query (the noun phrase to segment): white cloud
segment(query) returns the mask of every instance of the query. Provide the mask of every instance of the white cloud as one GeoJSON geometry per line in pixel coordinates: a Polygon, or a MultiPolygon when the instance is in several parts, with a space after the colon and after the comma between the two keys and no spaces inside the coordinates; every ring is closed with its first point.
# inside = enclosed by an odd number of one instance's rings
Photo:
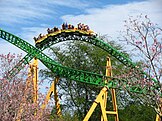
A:
{"type": "MultiPolygon", "coordinates": [[[[19,34],[18,35],[14,34],[17,36],[21,38],[29,43],[33,45],[35,45],[35,43],[33,39],[33,37],[39,37],[37,36],[41,33],[45,34],[43,33],[48,33],[46,32],[47,28],[43,25],[44,26],[36,27],[26,27],[22,28],[19,34]]],[[[10,52],[15,53],[23,53],[21,54],[25,55],[25,52],[13,45],[9,43],[4,40],[0,39],[0,47],[1,45],[0,49],[0,53],[7,54],[10,52]]]]}
{"type": "MultiPolygon", "coordinates": [[[[21,24],[33,22],[32,20],[35,20],[39,22],[40,19],[51,19],[53,16],[54,18],[53,14],[57,14],[58,11],[56,6],[69,7],[79,9],[86,11],[86,14],[76,15],[66,15],[62,17],[63,21],[66,21],[75,25],[80,22],[87,24],[96,32],[103,34],[109,34],[107,35],[114,37],[112,38],[117,37],[118,33],[118,31],[122,30],[123,26],[123,20],[127,19],[129,15],[134,16],[141,14],[141,13],[146,14],[150,17],[152,21],[157,23],[162,26],[162,15],[161,17],[162,10],[161,5],[161,0],[152,0],[140,2],[135,2],[126,4],[118,5],[108,5],[102,8],[94,8],[88,9],[89,5],[91,4],[86,2],[82,2],[79,0],[48,0],[44,2],[44,0],[35,1],[33,0],[32,1],[28,0],[0,0],[0,12],[1,10],[0,24],[2,25],[11,24],[9,25],[15,24],[15,23],[19,25],[21,22],[21,24]]],[[[37,36],[41,33],[46,33],[46,30],[49,23],[46,24],[48,25],[40,25],[39,27],[34,25],[31,27],[25,25],[25,27],[21,27],[20,30],[21,30],[18,34],[19,37],[25,40],[31,44],[34,45],[34,41],[32,37],[37,36]]],[[[2,42],[0,38],[0,53],[6,54],[10,52],[13,53],[23,53],[24,56],[26,52],[24,52],[18,48],[11,44],[6,42],[2,42]]],[[[44,68],[44,67],[40,62],[39,68],[44,68]]]]}
{"type": "MultiPolygon", "coordinates": [[[[48,20],[53,18],[55,14],[59,14],[57,8],[59,7],[58,6],[74,8],[79,9],[84,9],[84,8],[89,6],[87,2],[86,3],[82,2],[79,0],[53,0],[45,0],[47,1],[41,0],[37,1],[31,0],[8,0],[2,1],[0,0],[0,8],[1,14],[0,21],[0,25],[6,26],[10,27],[16,24],[18,27],[14,29],[19,32],[13,33],[12,33],[28,42],[33,45],[35,44],[33,38],[35,35],[36,37],[41,33],[48,33],[46,32],[48,25],[49,27],[49,23],[45,24],[47,25],[42,25],[40,21],[41,20],[48,20]],[[32,23],[36,22],[41,24],[38,26],[37,26],[32,23]],[[28,24],[32,24],[33,25],[32,27],[30,26],[29,28],[28,24]]],[[[13,45],[9,43],[4,40],[0,39],[0,54],[8,54],[9,52],[19,54],[22,53],[24,57],[26,54],[25,52],[13,45]]],[[[45,68],[45,67],[39,60],[39,69],[45,68]]],[[[45,85],[49,85],[50,84],[44,83],[43,86],[45,85]]],[[[41,89],[41,91],[44,90],[46,89],[41,89]]]]}
{"type": "MultiPolygon", "coordinates": [[[[157,23],[162,26],[162,15],[161,17],[162,10],[160,5],[160,0],[148,0],[150,1],[136,2],[119,5],[109,5],[105,6],[102,8],[85,9],[85,10],[87,14],[75,15],[77,16],[71,15],[66,15],[62,17],[63,21],[66,21],[75,25],[80,22],[87,24],[97,33],[106,34],[113,37],[114,38],[118,36],[118,31],[122,30],[123,28],[123,21],[128,18],[129,15],[134,16],[141,14],[141,13],[146,14],[150,17],[152,21],[157,23]]],[[[1,15],[0,19],[1,23],[9,22],[12,23],[19,21],[24,22],[21,20],[29,18],[31,19],[37,17],[41,17],[43,18],[48,16],[50,17],[52,16],[46,13],[55,12],[54,10],[47,7],[49,4],[54,5],[64,6],[71,7],[76,7],[80,6],[80,8],[85,8],[89,6],[89,3],[81,2],[78,0],[77,1],[73,0],[65,1],[67,0],[59,1],[61,0],[50,1],[52,0],[47,0],[47,2],[38,2],[23,0],[17,0],[16,2],[11,0],[7,0],[5,1],[1,1],[0,7],[1,15]]],[[[19,37],[25,40],[33,45],[35,44],[33,38],[34,36],[38,36],[41,33],[46,33],[46,30],[48,26],[49,28],[49,23],[45,25],[40,25],[39,27],[35,26],[30,27],[28,26],[20,28],[20,32],[18,34],[19,37]]],[[[1,45],[0,52],[6,54],[11,51],[15,53],[24,53],[24,52],[12,45],[8,43],[1,43],[1,45]]]]}
{"type": "Polygon", "coordinates": [[[78,23],[84,23],[89,25],[91,29],[98,33],[105,34],[109,34],[107,35],[114,37],[112,38],[117,37],[119,31],[123,29],[123,21],[129,18],[127,17],[129,16],[133,16],[140,15],[141,13],[145,15],[149,15],[147,16],[150,17],[152,21],[159,24],[160,25],[162,25],[162,17],[161,12],[162,14],[162,9],[160,5],[160,0],[149,0],[151,1],[135,2],[126,4],[118,5],[108,5],[102,8],[99,8],[87,9],[87,14],[83,14],[75,16],[73,15],[68,15],[62,16],[62,18],[63,20],[76,25],[78,23]]]}
{"type": "MultiPolygon", "coordinates": [[[[0,54],[8,54],[9,52],[13,54],[13,53],[18,54],[23,53],[21,54],[25,55],[25,52],[11,44],[7,42],[2,42],[0,38],[0,54]]],[[[4,40],[3,39],[3,41],[4,41],[4,40]]]]}
{"type": "Polygon", "coordinates": [[[58,6],[65,7],[75,8],[78,9],[82,9],[86,7],[88,7],[88,3],[81,2],[80,0],[59,0],[45,0],[47,1],[41,0],[37,1],[31,0],[15,0],[17,1],[11,0],[6,0],[4,1],[0,1],[0,7],[1,15],[0,20],[1,24],[7,25],[11,25],[15,23],[21,24],[28,23],[32,23],[32,20],[36,20],[37,21],[41,20],[52,19],[53,15],[59,14],[58,6]]]}
{"type": "MultiPolygon", "coordinates": [[[[48,19],[48,20],[53,18],[53,14],[58,14],[57,11],[57,6],[62,6],[75,8],[80,9],[88,6],[88,4],[80,2],[79,0],[61,0],[63,1],[57,0],[48,0],[45,2],[42,0],[37,1],[23,0],[15,0],[17,1],[10,0],[0,1],[0,8],[1,14],[0,21],[0,25],[11,27],[16,24],[16,25],[21,26],[14,29],[16,30],[19,29],[18,32],[14,33],[12,33],[25,40],[31,44],[33,45],[35,44],[33,38],[33,37],[37,37],[40,33],[46,33],[47,27],[49,27],[50,23],[45,24],[45,25],[40,22],[40,20],[44,19],[48,19]],[[39,26],[34,25],[34,21],[32,20],[36,19],[35,22],[36,22],[41,24],[39,26]],[[29,23],[33,25],[34,26],[28,26],[29,23]]],[[[6,42],[2,42],[4,41],[3,39],[0,43],[1,48],[0,49],[0,53],[6,54],[12,51],[15,53],[21,53],[26,54],[23,51],[11,44],[6,42]],[[9,49],[6,48],[11,48],[9,49]]],[[[10,29],[9,27],[8,31],[10,29]]]]}
{"type": "MultiPolygon", "coordinates": [[[[138,15],[141,13],[146,14],[151,18],[153,22],[160,23],[158,24],[162,25],[162,15],[161,17],[162,10],[160,5],[160,0],[148,0],[150,1],[136,2],[119,5],[109,5],[105,6],[102,8],[85,9],[85,10],[87,14],[83,14],[75,16],[73,15],[66,15],[62,17],[63,21],[66,21],[75,25],[80,22],[87,24],[97,33],[106,34],[113,37],[117,37],[118,33],[118,31],[122,30],[123,26],[123,20],[127,19],[129,15],[136,16],[134,15],[138,15]]],[[[47,7],[49,4],[54,5],[64,6],[71,7],[76,7],[80,6],[80,8],[85,8],[89,6],[90,5],[89,3],[72,0],[67,1],[65,0],[62,1],[58,0],[53,1],[49,0],[48,0],[44,3],[43,1],[38,2],[23,0],[17,0],[16,2],[11,0],[7,0],[5,1],[1,1],[0,7],[1,15],[4,17],[0,17],[1,24],[7,22],[13,24],[11,23],[18,22],[24,22],[23,20],[28,18],[33,19],[36,17],[41,17],[43,18],[48,16],[51,17],[50,12],[54,12],[55,9],[51,9],[47,7]]],[[[19,37],[25,40],[33,45],[35,44],[33,38],[34,36],[38,36],[41,33],[46,33],[46,30],[48,26],[49,28],[49,23],[45,25],[40,25],[39,27],[35,26],[31,27],[27,26],[20,28],[20,32],[18,34],[19,37]]],[[[16,47],[6,43],[2,46],[3,42],[0,49],[1,53],[7,53],[11,51],[11,50],[15,50],[12,52],[18,53],[23,52],[19,49],[15,49],[16,47]],[[5,49],[5,47],[9,48],[11,49],[5,49]]]]}
{"type": "MultiPolygon", "coordinates": [[[[105,6],[102,8],[85,9],[85,10],[87,14],[83,14],[75,16],[73,15],[66,15],[62,17],[63,21],[66,21],[75,25],[80,22],[87,24],[97,33],[106,34],[113,37],[114,38],[118,36],[118,31],[122,30],[123,26],[123,20],[127,19],[129,15],[134,16],[138,15],[141,13],[146,14],[150,17],[152,21],[162,25],[162,15],[161,17],[162,10],[160,5],[160,0],[148,0],[150,1],[136,2],[119,5],[109,5],[105,6]]],[[[8,0],[4,1],[1,1],[0,7],[1,15],[5,17],[0,17],[0,21],[3,23],[7,22],[11,22],[21,21],[21,20],[29,17],[31,18],[35,18],[35,16],[40,17],[50,16],[48,13],[46,16],[46,13],[53,11],[49,8],[44,7],[47,6],[51,3],[53,6],[53,4],[62,6],[75,7],[73,6],[78,7],[79,5],[83,8],[89,7],[88,6],[88,2],[86,5],[83,1],[83,3],[78,0],[77,1],[73,0],[66,1],[66,0],[61,1],[57,0],[53,1],[48,0],[48,1],[44,3],[40,1],[41,2],[36,2],[24,0],[10,1],[12,0],[8,0]]],[[[33,45],[35,44],[33,38],[34,36],[38,36],[41,33],[46,33],[46,29],[50,26],[47,24],[45,25],[40,25],[39,27],[35,26],[30,27],[28,26],[20,28],[20,32],[18,34],[19,37],[25,40],[33,45]]],[[[14,46],[6,42],[3,46],[1,42],[1,46],[0,51],[2,53],[7,53],[11,51],[11,50],[16,53],[19,53],[24,52],[14,46]],[[11,48],[9,49],[4,49],[6,48],[11,48]]]]}
{"type": "Polygon", "coordinates": [[[40,33],[45,34],[47,33],[47,27],[48,25],[45,26],[44,24],[43,26],[41,25],[38,27],[23,27],[21,33],[20,32],[20,37],[27,41],[28,42],[33,45],[35,45],[35,43],[33,39],[33,37],[38,37],[38,36],[40,33]]]}
{"type": "Polygon", "coordinates": [[[49,1],[51,0],[46,1],[50,4],[54,5],[58,5],[68,7],[74,8],[81,9],[85,8],[89,6],[90,2],[85,1],[87,2],[85,2],[82,0],[83,1],[79,0],[67,0],[69,1],[65,0],[53,0],[49,1]]]}
{"type": "Polygon", "coordinates": [[[1,15],[2,16],[4,17],[0,17],[1,24],[6,24],[21,23],[30,22],[30,20],[35,19],[43,19],[49,17],[49,13],[54,12],[56,11],[52,11],[49,9],[44,7],[43,4],[44,3],[38,3],[40,2],[36,3],[31,1],[23,0],[14,1],[10,0],[5,0],[7,1],[1,1],[0,7],[1,15]],[[43,6],[42,7],[42,8],[39,7],[43,6]]]}

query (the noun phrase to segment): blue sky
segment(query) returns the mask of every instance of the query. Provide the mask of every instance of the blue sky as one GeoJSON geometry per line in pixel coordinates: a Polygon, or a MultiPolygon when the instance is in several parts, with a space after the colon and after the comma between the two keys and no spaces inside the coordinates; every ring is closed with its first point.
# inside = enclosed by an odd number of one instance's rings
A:
{"type": "MultiPolygon", "coordinates": [[[[45,2],[41,0],[36,1],[32,0],[18,0],[14,1],[10,0],[4,0],[6,1],[1,1],[0,7],[1,13],[0,24],[1,28],[8,29],[12,32],[14,32],[18,33],[23,30],[23,28],[37,27],[41,27],[44,25],[51,26],[56,25],[60,25],[63,21],[62,16],[71,15],[75,16],[85,14],[83,15],[88,15],[88,14],[87,10],[92,9],[102,9],[107,5],[120,5],[128,3],[131,1],[127,0],[93,0],[93,2],[91,2],[92,0],[65,0],[48,0],[45,2]]],[[[136,1],[140,1],[138,0],[133,0],[136,1]]]]}
{"type": "MultiPolygon", "coordinates": [[[[40,33],[47,34],[47,28],[52,28],[55,26],[61,27],[62,22],[67,22],[76,25],[80,22],[83,23],[88,24],[92,30],[94,30],[96,33],[105,34],[112,37],[115,41],[119,35],[119,31],[123,29],[124,20],[128,19],[129,16],[136,16],[141,14],[147,15],[154,22],[158,24],[162,27],[162,0],[45,0],[47,1],[41,0],[0,0],[0,28],[1,28],[16,35],[30,43],[34,45],[33,37],[35,36],[37,37],[40,33]]],[[[16,53],[26,55],[23,51],[7,42],[1,39],[0,40],[0,54],[16,53]]]]}
{"type": "MultiPolygon", "coordinates": [[[[118,37],[119,31],[123,29],[123,21],[129,17],[127,16],[136,16],[140,14],[148,15],[149,18],[154,22],[158,24],[162,27],[162,4],[161,0],[0,0],[0,28],[1,28],[16,35],[34,45],[33,37],[39,35],[39,33],[46,33],[47,28],[51,28],[56,26],[60,27],[63,22],[67,22],[75,25],[80,22],[83,23],[88,24],[92,30],[93,30],[97,33],[103,34],[107,34],[114,39],[118,37]]],[[[6,54],[10,52],[13,53],[21,53],[26,54],[24,52],[13,45],[4,41],[4,40],[0,39],[0,54],[6,54]]]]}
{"type": "MultiPolygon", "coordinates": [[[[122,30],[123,25],[123,21],[128,18],[129,15],[135,16],[141,14],[147,14],[152,20],[162,26],[162,19],[161,12],[162,14],[161,4],[161,0],[45,0],[47,1],[41,0],[0,0],[0,9],[1,13],[0,22],[0,28],[1,28],[18,36],[25,40],[34,45],[33,37],[39,35],[39,33],[46,33],[46,29],[56,26],[60,27],[63,22],[71,23],[75,25],[80,22],[87,24],[96,32],[102,34],[107,34],[115,39],[118,35],[118,31],[122,30]]],[[[10,52],[21,53],[23,52],[19,49],[1,39],[0,40],[0,53],[6,53],[10,52]],[[11,49],[6,49],[6,47],[11,49]]]]}

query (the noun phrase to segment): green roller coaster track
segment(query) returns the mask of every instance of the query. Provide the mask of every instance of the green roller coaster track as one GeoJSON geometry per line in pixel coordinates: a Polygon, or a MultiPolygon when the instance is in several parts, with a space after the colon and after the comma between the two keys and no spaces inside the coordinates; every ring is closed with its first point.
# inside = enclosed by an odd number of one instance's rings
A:
{"type": "MultiPolygon", "coordinates": [[[[78,40],[87,42],[99,47],[107,52],[116,58],[125,65],[132,68],[136,68],[136,64],[135,64],[129,59],[112,47],[106,43],[105,43],[101,40],[93,36],[87,36],[79,33],[79,34],[75,32],[67,32],[69,33],[64,32],[55,36],[48,36],[47,38],[40,42],[36,44],[36,48],[24,40],[12,34],[1,29],[0,30],[0,38],[1,38],[7,41],[16,46],[27,53],[29,53],[18,63],[17,67],[18,66],[16,73],[20,70],[23,66],[24,65],[30,62],[34,57],[38,58],[41,62],[57,76],[64,78],[68,78],[68,79],[99,86],[105,86],[109,88],[116,88],[120,89],[125,88],[129,91],[142,94],[154,95],[157,90],[159,93],[159,86],[158,82],[154,79],[151,78],[153,82],[153,86],[149,87],[146,84],[143,88],[140,84],[135,85],[131,85],[129,80],[120,79],[112,77],[108,77],[103,75],[98,74],[80,70],[74,69],[67,67],[63,66],[60,64],[56,62],[42,52],[45,49],[49,47],[54,44],[65,41],[70,40],[78,40]],[[108,80],[107,84],[104,80],[108,80]]],[[[143,73],[140,69],[139,71],[147,77],[150,78],[144,71],[143,73]]],[[[15,73],[12,73],[13,68],[11,71],[11,75],[14,75],[15,73]]]]}

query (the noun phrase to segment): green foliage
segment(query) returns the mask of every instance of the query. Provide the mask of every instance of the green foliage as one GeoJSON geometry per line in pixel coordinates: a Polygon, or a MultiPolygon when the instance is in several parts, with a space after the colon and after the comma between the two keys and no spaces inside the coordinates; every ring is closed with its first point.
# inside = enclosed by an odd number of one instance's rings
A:
{"type": "Polygon", "coordinates": [[[143,105],[135,104],[130,104],[130,105],[125,108],[126,109],[120,110],[119,111],[119,120],[122,121],[154,121],[155,119],[156,114],[153,108],[143,105]]]}
{"type": "MultiPolygon", "coordinates": [[[[120,74],[121,70],[126,70],[124,65],[122,64],[114,58],[112,57],[106,52],[97,47],[94,46],[87,43],[78,41],[74,41],[74,42],[70,41],[65,43],[60,46],[56,46],[52,48],[50,48],[50,53],[53,58],[63,65],[69,67],[77,69],[84,70],[97,73],[104,74],[106,69],[106,59],[108,55],[112,60],[112,64],[114,69],[113,74],[120,74]]],[[[65,79],[61,79],[58,84],[62,96],[65,96],[64,103],[65,105],[63,111],[64,112],[68,110],[72,113],[72,115],[76,114],[81,121],[85,116],[90,108],[90,107],[101,89],[101,87],[97,87],[95,86],[77,82],[70,80],[65,79]]],[[[97,108],[90,120],[99,120],[100,117],[99,112],[101,112],[99,107],[97,107],[97,108]]],[[[51,70],[43,70],[42,72],[43,76],[49,78],[49,77],[54,78],[54,75],[49,71],[51,70]]],[[[120,46],[114,44],[116,43],[112,42],[109,42],[109,44],[119,50],[122,50],[120,46]]],[[[112,107],[111,105],[109,108],[112,107]]],[[[111,100],[111,98],[108,99],[111,100]]]]}
{"type": "MultiPolygon", "coordinates": [[[[50,48],[50,53],[53,58],[63,65],[69,67],[77,69],[84,70],[97,73],[104,74],[106,69],[106,59],[108,55],[111,59],[113,71],[113,75],[120,75],[127,72],[127,68],[113,57],[111,57],[108,53],[104,51],[99,48],[84,42],[77,41],[71,42],[72,41],[64,43],[60,46],[57,46],[50,48]]],[[[64,99],[63,104],[64,102],[63,111],[63,117],[58,121],[62,120],[71,121],[82,121],[89,109],[102,87],[98,87],[78,82],[74,80],[70,80],[62,78],[58,83],[58,87],[61,93],[60,94],[60,98],[64,97],[64,99]]],[[[128,116],[124,116],[127,111],[132,110],[129,106],[129,101],[130,95],[124,92],[124,94],[119,91],[117,91],[118,95],[117,95],[120,100],[119,104],[123,104],[121,107],[126,109],[120,110],[119,115],[121,120],[125,121],[129,120],[130,121],[134,121],[128,116]]],[[[101,110],[99,105],[98,105],[91,117],[89,121],[100,120],[101,114],[101,110]]],[[[54,78],[54,76],[50,70],[42,70],[41,73],[45,78],[54,78]]],[[[122,51],[122,49],[119,45],[115,45],[115,43],[113,42],[109,42],[110,45],[121,51],[122,51]]],[[[111,98],[110,94],[109,96],[108,101],[108,110],[112,109],[111,98]]],[[[108,117],[109,121],[114,121],[114,116],[110,116],[108,117]]],[[[130,55],[124,54],[128,57],[130,55]]],[[[135,120],[138,121],[144,121],[142,120],[135,120]]],[[[133,115],[128,114],[132,117],[133,115]]]]}

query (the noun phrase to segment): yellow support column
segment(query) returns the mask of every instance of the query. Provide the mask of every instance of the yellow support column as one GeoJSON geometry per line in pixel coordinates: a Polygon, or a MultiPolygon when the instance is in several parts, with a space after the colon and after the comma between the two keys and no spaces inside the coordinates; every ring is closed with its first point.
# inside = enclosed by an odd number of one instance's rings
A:
{"type": "Polygon", "coordinates": [[[117,104],[116,98],[115,89],[111,89],[112,97],[113,108],[113,112],[107,111],[107,114],[110,114],[115,115],[115,121],[119,121],[118,115],[117,104]]]}
{"type": "Polygon", "coordinates": [[[103,96],[108,89],[106,87],[102,88],[102,89],[96,99],[93,103],[90,109],[85,117],[83,121],[88,121],[93,112],[98,104],[102,105],[101,106],[102,113],[104,121],[107,121],[106,111],[104,106],[103,97],[103,96]]]}
{"type": "Polygon", "coordinates": [[[61,111],[60,104],[58,96],[58,92],[56,86],[59,80],[59,76],[58,78],[57,76],[54,82],[54,88],[55,86],[54,91],[54,96],[56,109],[56,115],[60,117],[61,115],[62,117],[61,111]]]}
{"type": "MultiPolygon", "coordinates": [[[[106,74],[104,75],[108,76],[112,76],[111,71],[111,62],[109,58],[107,58],[106,67],[106,74]]],[[[104,95],[103,93],[103,98],[102,98],[104,105],[105,110],[106,110],[107,102],[107,97],[108,91],[105,91],[104,95]]],[[[101,121],[104,121],[103,115],[101,115],[101,121]]],[[[105,80],[105,82],[106,84],[108,80],[105,80]]]]}
{"type": "Polygon", "coordinates": [[[46,96],[44,103],[41,105],[41,108],[44,109],[46,108],[46,106],[48,103],[50,99],[52,94],[54,91],[55,86],[54,85],[54,81],[53,81],[50,88],[47,93],[46,96]]]}
{"type": "MultiPolygon", "coordinates": [[[[88,121],[93,112],[98,104],[100,104],[102,113],[101,117],[101,121],[108,121],[107,116],[107,114],[111,115],[115,115],[115,121],[119,121],[117,107],[116,97],[115,93],[115,89],[111,89],[112,96],[113,110],[114,111],[106,111],[107,101],[107,93],[108,89],[109,88],[106,87],[102,88],[102,89],[94,102],[91,107],[84,119],[83,121],[88,121]]],[[[106,72],[106,76],[112,76],[112,74],[111,61],[109,57],[107,59],[106,72]]],[[[106,82],[109,80],[104,81],[106,82]]]]}
{"type": "MultiPolygon", "coordinates": [[[[108,114],[116,115],[115,116],[115,121],[119,121],[118,114],[117,104],[116,97],[115,89],[111,89],[112,100],[113,106],[113,111],[111,114],[108,110],[107,113],[108,114]]],[[[111,61],[109,57],[107,59],[107,66],[108,70],[107,68],[108,71],[107,74],[108,72],[107,76],[112,76],[112,70],[111,61]]]]}
{"type": "Polygon", "coordinates": [[[28,89],[31,85],[32,77],[33,73],[32,69],[33,71],[33,65],[31,64],[29,64],[28,75],[28,77],[26,81],[26,85],[24,93],[24,96],[22,98],[19,110],[18,111],[17,118],[16,116],[16,121],[21,121],[21,116],[23,112],[23,104],[27,103],[26,102],[26,97],[28,90],[28,89]]]}
{"type": "Polygon", "coordinates": [[[33,67],[33,69],[31,70],[33,74],[33,102],[36,103],[37,103],[38,97],[38,59],[34,58],[33,67]]]}
{"type": "Polygon", "coordinates": [[[162,98],[160,98],[160,102],[161,104],[159,104],[159,107],[157,112],[158,112],[156,115],[156,121],[162,121],[161,118],[162,114],[162,98]]]}
{"type": "Polygon", "coordinates": [[[161,121],[160,118],[160,117],[157,113],[156,115],[156,121],[161,121]]]}
{"type": "MultiPolygon", "coordinates": [[[[118,115],[117,104],[116,98],[115,89],[109,89],[111,90],[112,100],[113,107],[113,111],[107,111],[105,112],[110,115],[115,115],[115,121],[119,121],[118,115]]],[[[112,74],[112,70],[111,61],[109,57],[107,57],[106,72],[106,76],[110,76],[111,78],[112,74]]],[[[106,110],[107,98],[107,91],[106,91],[103,97],[103,98],[105,109],[106,110]]],[[[104,121],[102,115],[101,117],[101,121],[104,121]]],[[[104,81],[106,82],[109,80],[104,81]]]]}
{"type": "Polygon", "coordinates": [[[56,86],[59,80],[59,77],[56,77],[54,81],[52,83],[50,89],[49,89],[44,102],[41,106],[42,109],[46,109],[45,108],[49,101],[51,97],[52,93],[54,93],[54,97],[56,109],[56,115],[60,117],[61,115],[62,117],[61,111],[60,104],[58,96],[58,94],[56,86]]]}

